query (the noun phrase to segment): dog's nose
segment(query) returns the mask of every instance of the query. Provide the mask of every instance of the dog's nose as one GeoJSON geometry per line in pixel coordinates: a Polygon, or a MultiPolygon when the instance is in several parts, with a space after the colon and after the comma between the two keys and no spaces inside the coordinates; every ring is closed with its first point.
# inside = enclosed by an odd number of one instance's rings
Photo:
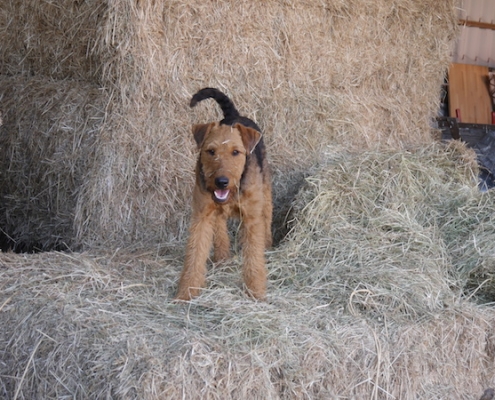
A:
{"type": "Polygon", "coordinates": [[[228,178],[224,176],[220,176],[220,177],[215,178],[215,184],[219,189],[223,189],[227,187],[229,183],[229,179],[228,178]]]}

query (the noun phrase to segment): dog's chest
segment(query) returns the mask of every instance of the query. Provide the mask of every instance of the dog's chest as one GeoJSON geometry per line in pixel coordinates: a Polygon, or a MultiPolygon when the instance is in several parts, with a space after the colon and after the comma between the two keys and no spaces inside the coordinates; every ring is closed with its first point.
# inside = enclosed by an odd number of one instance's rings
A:
{"type": "Polygon", "coordinates": [[[233,198],[229,201],[229,203],[222,205],[218,205],[218,212],[225,217],[229,218],[238,219],[240,219],[239,218],[241,214],[241,208],[242,208],[240,200],[239,193],[236,193],[233,198]]]}

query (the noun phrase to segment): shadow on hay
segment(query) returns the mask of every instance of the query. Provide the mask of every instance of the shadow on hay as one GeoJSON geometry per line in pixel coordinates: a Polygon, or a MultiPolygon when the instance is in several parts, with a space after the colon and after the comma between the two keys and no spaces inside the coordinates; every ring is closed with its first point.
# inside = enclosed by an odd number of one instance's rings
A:
{"type": "Polygon", "coordinates": [[[273,180],[273,185],[274,189],[273,194],[274,198],[273,219],[272,227],[273,239],[273,246],[276,247],[282,242],[289,232],[290,230],[289,222],[292,211],[292,206],[295,199],[300,190],[305,185],[305,180],[309,175],[309,171],[303,170],[297,170],[295,171],[289,172],[285,179],[275,177],[273,180]]]}
{"type": "Polygon", "coordinates": [[[68,251],[72,250],[63,242],[47,245],[42,243],[38,241],[34,242],[19,240],[14,240],[4,233],[0,231],[0,252],[7,252],[11,251],[15,253],[35,253],[53,251],[68,251]]]}

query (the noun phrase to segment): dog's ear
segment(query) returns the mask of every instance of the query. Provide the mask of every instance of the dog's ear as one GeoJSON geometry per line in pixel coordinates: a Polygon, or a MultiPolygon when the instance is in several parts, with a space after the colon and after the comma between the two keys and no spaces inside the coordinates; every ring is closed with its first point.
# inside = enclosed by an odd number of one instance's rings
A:
{"type": "Polygon", "coordinates": [[[238,123],[233,126],[240,132],[243,143],[247,151],[250,153],[253,151],[261,139],[261,133],[253,128],[247,127],[238,123]]]}
{"type": "Polygon", "coordinates": [[[213,121],[212,123],[206,124],[199,124],[193,125],[192,130],[193,135],[196,142],[199,148],[202,144],[206,136],[210,131],[215,124],[213,121]]]}

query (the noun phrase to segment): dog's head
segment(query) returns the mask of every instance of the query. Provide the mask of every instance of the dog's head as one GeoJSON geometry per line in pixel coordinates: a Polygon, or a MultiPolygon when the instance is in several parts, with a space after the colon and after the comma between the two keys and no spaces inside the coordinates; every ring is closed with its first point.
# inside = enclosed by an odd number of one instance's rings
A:
{"type": "Polygon", "coordinates": [[[231,126],[215,122],[208,124],[193,125],[193,135],[200,151],[199,160],[200,175],[205,189],[210,192],[214,201],[219,204],[226,204],[239,189],[247,158],[261,139],[261,133],[252,128],[246,127],[238,123],[231,126]]]}

